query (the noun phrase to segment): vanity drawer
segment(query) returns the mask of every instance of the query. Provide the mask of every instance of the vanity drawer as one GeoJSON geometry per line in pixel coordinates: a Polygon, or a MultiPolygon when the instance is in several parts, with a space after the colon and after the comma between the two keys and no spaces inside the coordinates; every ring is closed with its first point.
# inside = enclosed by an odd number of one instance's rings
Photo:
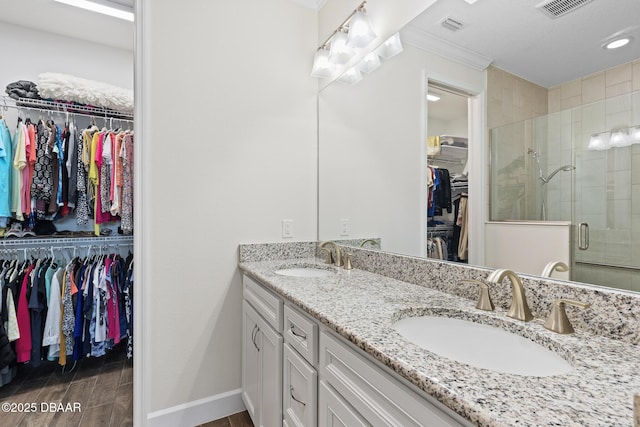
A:
{"type": "Polygon", "coordinates": [[[284,372],[283,387],[283,406],[284,424],[293,427],[315,427],[317,418],[317,372],[303,359],[298,354],[290,345],[284,344],[284,359],[283,368],[284,372]]]}
{"type": "Polygon", "coordinates": [[[342,397],[333,390],[331,386],[320,380],[318,404],[319,410],[318,422],[320,427],[365,427],[369,425],[342,397]]]}
{"type": "Polygon", "coordinates": [[[444,426],[449,427],[462,425],[434,405],[412,391],[368,360],[358,354],[345,343],[340,342],[337,338],[323,332],[320,336],[320,377],[327,382],[369,423],[376,426],[420,426],[437,427],[444,426]]]}
{"type": "Polygon", "coordinates": [[[306,316],[289,306],[285,305],[284,310],[284,327],[283,329],[284,341],[289,344],[299,352],[311,365],[316,366],[317,362],[317,345],[318,327],[315,322],[309,320],[306,316]]]}
{"type": "Polygon", "coordinates": [[[269,291],[253,279],[247,275],[243,275],[243,296],[260,315],[278,332],[282,333],[283,317],[283,301],[278,297],[269,291]]]}

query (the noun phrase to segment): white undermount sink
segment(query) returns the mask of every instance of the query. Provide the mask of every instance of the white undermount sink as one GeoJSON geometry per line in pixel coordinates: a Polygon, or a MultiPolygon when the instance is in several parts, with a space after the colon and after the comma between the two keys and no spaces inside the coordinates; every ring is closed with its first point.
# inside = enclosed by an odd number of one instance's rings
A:
{"type": "Polygon", "coordinates": [[[437,355],[476,367],[483,368],[503,373],[541,377],[565,374],[574,369],[567,361],[554,352],[530,340],[500,328],[455,318],[435,316],[406,317],[393,324],[393,328],[405,338],[415,344],[437,355]]]}
{"type": "Polygon", "coordinates": [[[332,270],[324,269],[315,267],[301,266],[302,267],[297,267],[285,268],[274,271],[276,272],[274,273],[282,276],[297,277],[305,277],[309,278],[324,277],[329,276],[335,274],[332,270]]]}

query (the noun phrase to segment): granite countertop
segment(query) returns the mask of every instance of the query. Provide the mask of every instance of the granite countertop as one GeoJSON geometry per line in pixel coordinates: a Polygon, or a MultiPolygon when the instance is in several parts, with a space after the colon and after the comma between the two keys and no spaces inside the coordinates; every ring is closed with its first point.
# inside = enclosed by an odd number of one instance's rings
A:
{"type": "Polygon", "coordinates": [[[239,263],[239,267],[275,292],[330,328],[457,413],[478,426],[634,426],[633,392],[640,389],[640,352],[637,346],[620,341],[579,331],[571,335],[559,335],[543,328],[544,318],[525,323],[508,318],[503,310],[484,312],[474,308],[475,302],[449,294],[357,269],[348,271],[327,266],[316,258],[239,263]],[[409,342],[390,326],[403,317],[429,314],[444,315],[497,325],[534,340],[559,353],[575,367],[570,373],[549,377],[528,377],[477,368],[438,356],[409,342]],[[319,278],[284,277],[273,273],[277,269],[301,265],[317,266],[335,269],[336,274],[319,278]]]}

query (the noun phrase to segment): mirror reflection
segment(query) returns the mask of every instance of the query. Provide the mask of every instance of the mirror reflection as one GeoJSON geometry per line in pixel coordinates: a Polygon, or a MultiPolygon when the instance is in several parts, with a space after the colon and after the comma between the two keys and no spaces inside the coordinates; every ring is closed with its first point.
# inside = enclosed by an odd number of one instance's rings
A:
{"type": "Polygon", "coordinates": [[[640,4],[624,0],[616,10],[604,12],[596,1],[563,16],[551,19],[532,6],[501,0],[479,2],[472,6],[462,2],[439,0],[400,32],[404,51],[352,87],[335,81],[319,94],[319,239],[363,241],[374,236],[384,251],[513,269],[526,274],[545,275],[640,292],[640,144],[634,140],[640,121],[640,29],[629,17],[640,14],[640,4]],[[469,223],[468,259],[461,257],[460,240],[453,237],[460,217],[459,202],[465,193],[469,197],[471,219],[483,218],[480,223],[469,223]],[[483,139],[469,134],[474,119],[469,116],[468,99],[482,92],[484,99],[483,139]],[[434,205],[428,186],[436,169],[448,171],[448,194],[443,206],[434,205]],[[631,34],[633,42],[614,53],[601,47],[614,34],[631,34]],[[521,25],[518,30],[498,21],[497,7],[537,28],[521,25]],[[458,16],[468,27],[454,33],[441,25],[443,16],[458,16]],[[448,97],[458,98],[458,107],[444,108],[448,97]],[[485,243],[474,251],[474,236],[481,236],[485,243]],[[440,101],[427,101],[427,95],[444,95],[440,101]],[[556,37],[556,46],[541,42],[556,37]],[[549,265],[567,265],[567,272],[549,265]],[[492,65],[480,65],[486,58],[492,65]],[[482,146],[474,152],[474,143],[482,146]]]}

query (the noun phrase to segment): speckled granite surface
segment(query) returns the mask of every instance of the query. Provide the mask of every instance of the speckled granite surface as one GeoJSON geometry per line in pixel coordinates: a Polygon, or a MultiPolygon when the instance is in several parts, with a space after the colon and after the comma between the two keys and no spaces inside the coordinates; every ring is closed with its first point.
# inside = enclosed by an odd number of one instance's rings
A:
{"type": "Polygon", "coordinates": [[[637,332],[627,332],[632,326],[620,324],[637,315],[632,305],[639,306],[640,299],[634,296],[627,300],[617,292],[552,281],[525,280],[528,300],[537,319],[526,324],[507,318],[505,309],[510,299],[509,285],[504,285],[505,293],[495,290],[496,313],[480,312],[474,308],[477,289],[469,285],[456,285],[457,278],[484,278],[489,270],[397,256],[378,252],[353,249],[355,271],[336,270],[336,275],[322,278],[296,278],[279,276],[273,273],[276,269],[301,263],[312,264],[322,262],[317,258],[283,259],[271,261],[240,261],[240,267],[265,285],[353,343],[441,402],[478,426],[630,426],[634,423],[633,393],[640,389],[640,349],[630,342],[637,342],[637,332]],[[417,314],[447,315],[497,325],[529,338],[559,353],[575,367],[570,373],[551,377],[528,377],[499,373],[466,365],[435,355],[409,342],[391,328],[393,322],[405,316],[417,314]],[[606,310],[626,303],[632,313],[614,314],[609,321],[599,310],[583,319],[587,325],[595,318],[600,325],[611,327],[599,335],[592,334],[578,322],[574,323],[577,333],[568,336],[552,333],[542,327],[549,294],[589,301],[606,310]],[[359,269],[360,265],[385,271],[385,276],[359,269]],[[549,286],[549,293],[530,290],[535,287],[549,286]],[[604,337],[603,333],[619,335],[617,340],[604,337]],[[593,302],[594,296],[603,300],[593,302]]]}

